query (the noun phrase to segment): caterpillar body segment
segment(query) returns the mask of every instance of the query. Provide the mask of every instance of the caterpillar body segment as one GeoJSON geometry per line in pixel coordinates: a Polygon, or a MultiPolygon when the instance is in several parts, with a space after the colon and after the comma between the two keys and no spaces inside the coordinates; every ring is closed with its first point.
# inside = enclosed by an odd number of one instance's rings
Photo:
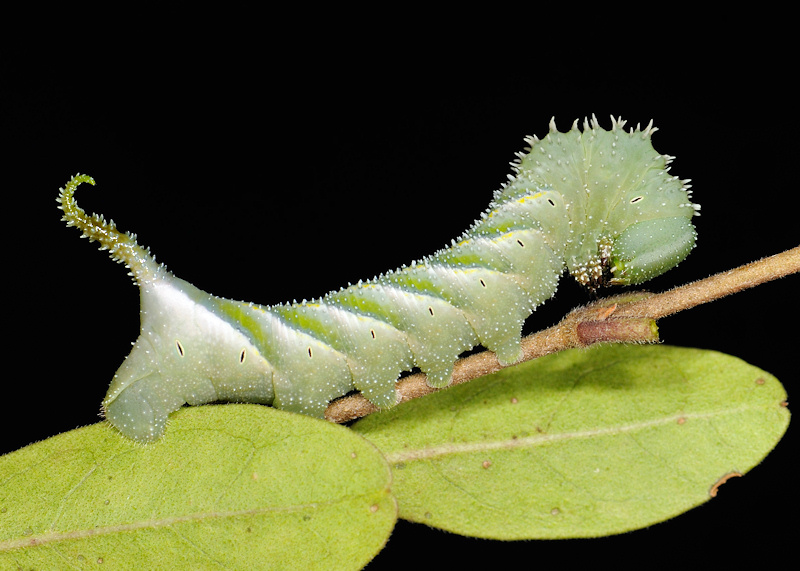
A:
{"type": "Polygon", "coordinates": [[[610,284],[639,283],[660,274],[684,259],[694,245],[695,235],[691,220],[699,208],[690,202],[687,183],[667,173],[671,158],[657,153],[651,145],[652,127],[623,131],[624,121],[612,119],[612,129],[603,130],[594,118],[561,134],[552,123],[547,137],[526,139],[532,147],[514,163],[514,176],[498,191],[485,213],[450,246],[405,267],[333,292],[310,302],[264,306],[215,297],[172,275],[128,234],[123,234],[99,215],[88,216],[76,203],[73,195],[80,182],[95,183],[85,175],[74,176],[58,196],[64,219],[129,267],[141,293],[141,331],[133,349],[116,373],[102,405],[105,416],[124,435],[145,443],[163,435],[169,414],[180,407],[216,401],[255,402],[320,417],[331,400],[357,389],[379,408],[395,404],[395,379],[416,366],[427,375],[430,386],[448,386],[456,358],[479,344],[495,352],[504,364],[519,360],[522,323],[534,309],[552,296],[565,269],[590,289],[610,284]]]}

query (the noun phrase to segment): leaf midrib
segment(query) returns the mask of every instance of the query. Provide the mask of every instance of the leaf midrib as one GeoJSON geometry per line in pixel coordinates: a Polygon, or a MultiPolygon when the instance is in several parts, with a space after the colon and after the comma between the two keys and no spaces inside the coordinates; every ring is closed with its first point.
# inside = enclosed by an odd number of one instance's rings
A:
{"type": "Polygon", "coordinates": [[[407,449],[399,452],[386,453],[385,456],[390,465],[430,459],[453,455],[500,450],[506,450],[539,446],[559,441],[585,439],[630,433],[657,426],[670,424],[691,419],[706,419],[758,409],[763,407],[742,406],[737,408],[705,413],[681,413],[655,419],[599,429],[566,432],[562,433],[539,433],[534,435],[496,440],[491,441],[487,440],[471,443],[457,443],[445,444],[411,450],[407,449]]]}
{"type": "Polygon", "coordinates": [[[149,519],[131,523],[84,529],[68,532],[53,532],[41,534],[34,534],[23,538],[4,541],[0,541],[0,553],[18,549],[71,540],[77,540],[106,535],[166,527],[181,523],[233,517],[259,515],[282,512],[286,513],[314,509],[321,506],[333,505],[345,501],[349,501],[372,494],[360,494],[323,502],[315,502],[285,506],[277,506],[249,509],[200,512],[196,513],[159,519],[149,519]]]}

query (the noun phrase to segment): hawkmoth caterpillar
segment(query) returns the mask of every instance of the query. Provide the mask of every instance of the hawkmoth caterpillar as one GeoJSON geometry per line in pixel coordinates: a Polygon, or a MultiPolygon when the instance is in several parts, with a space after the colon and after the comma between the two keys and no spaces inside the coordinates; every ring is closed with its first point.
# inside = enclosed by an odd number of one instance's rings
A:
{"type": "Polygon", "coordinates": [[[448,386],[456,358],[479,344],[495,353],[503,364],[519,359],[522,324],[535,308],[553,295],[565,268],[586,287],[635,284],[659,275],[683,260],[694,246],[696,234],[691,220],[700,208],[691,202],[688,182],[668,173],[671,157],[655,152],[651,142],[654,126],[624,130],[625,120],[612,118],[611,130],[604,130],[594,117],[561,133],[552,121],[547,136],[526,138],[529,147],[512,162],[513,171],[483,214],[456,240],[434,254],[373,279],[344,287],[309,302],[264,306],[215,297],[172,275],[129,233],[123,233],[99,214],[87,215],[73,197],[79,184],[95,182],[84,174],[72,178],[58,196],[64,220],[128,267],[140,290],[142,331],[114,377],[102,405],[104,416],[124,435],[145,443],[163,435],[169,414],[185,404],[196,405],[217,401],[254,402],[320,417],[331,400],[356,389],[380,408],[395,404],[395,379],[418,366],[433,387],[448,386]]]}

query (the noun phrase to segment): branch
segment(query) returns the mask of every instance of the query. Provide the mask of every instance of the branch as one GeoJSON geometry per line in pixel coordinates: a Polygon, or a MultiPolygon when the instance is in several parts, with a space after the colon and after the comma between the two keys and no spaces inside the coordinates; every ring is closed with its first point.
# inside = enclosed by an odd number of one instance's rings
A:
{"type": "MultiPolygon", "coordinates": [[[[782,253],[657,294],[638,292],[609,297],[572,311],[557,325],[522,338],[522,357],[516,364],[570,348],[586,347],[599,342],[651,343],[659,340],[656,323],[657,319],[800,271],[800,245],[782,253]]],[[[490,374],[503,368],[492,351],[485,351],[457,360],[454,367],[452,386],[490,374]]],[[[379,409],[359,393],[335,400],[329,406],[324,416],[332,422],[343,423],[375,412],[379,409]]],[[[420,373],[401,378],[396,384],[398,404],[440,390],[428,387],[425,375],[420,373]]]]}

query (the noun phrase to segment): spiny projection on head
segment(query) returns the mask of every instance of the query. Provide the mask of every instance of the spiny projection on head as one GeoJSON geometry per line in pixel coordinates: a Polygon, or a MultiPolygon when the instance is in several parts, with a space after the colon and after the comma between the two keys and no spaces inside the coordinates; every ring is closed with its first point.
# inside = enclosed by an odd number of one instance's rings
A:
{"type": "Polygon", "coordinates": [[[58,197],[65,221],[128,266],[141,292],[141,332],[132,350],[115,375],[103,403],[104,416],[126,436],[145,443],[163,435],[169,414],[185,404],[196,405],[215,401],[254,402],[320,417],[331,400],[356,389],[380,408],[395,405],[395,379],[417,366],[435,388],[449,385],[456,358],[479,344],[496,353],[503,364],[519,360],[522,324],[532,311],[552,296],[565,269],[588,288],[639,283],[663,273],[684,259],[696,243],[692,218],[700,208],[691,202],[688,183],[668,173],[672,157],[655,152],[651,142],[654,126],[624,130],[625,121],[612,118],[611,130],[604,130],[594,117],[561,133],[552,121],[547,136],[526,138],[528,146],[512,163],[513,171],[483,214],[451,245],[407,266],[329,293],[314,301],[266,306],[215,297],[170,274],[130,233],[122,233],[100,215],[86,215],[73,198],[78,184],[95,182],[85,174],[73,177],[58,197]]]}

